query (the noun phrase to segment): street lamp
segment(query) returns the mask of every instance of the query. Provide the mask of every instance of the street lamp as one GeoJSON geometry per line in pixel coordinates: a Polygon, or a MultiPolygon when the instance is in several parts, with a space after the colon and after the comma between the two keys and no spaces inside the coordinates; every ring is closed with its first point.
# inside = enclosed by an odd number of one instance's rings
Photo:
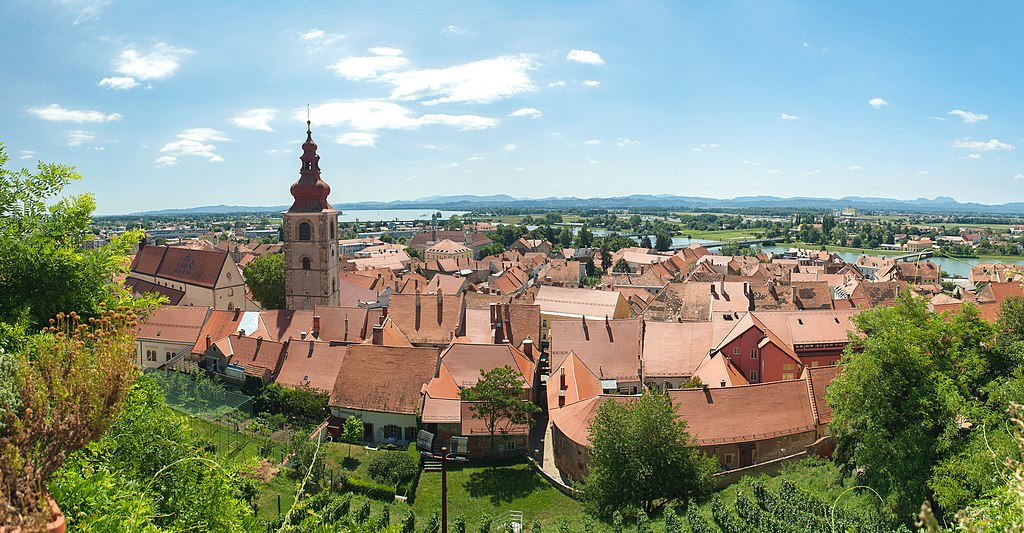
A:
{"type": "Polygon", "coordinates": [[[441,474],[442,478],[441,483],[441,488],[442,492],[441,499],[441,533],[447,533],[447,496],[446,473],[446,465],[447,447],[441,447],[441,474]]]}

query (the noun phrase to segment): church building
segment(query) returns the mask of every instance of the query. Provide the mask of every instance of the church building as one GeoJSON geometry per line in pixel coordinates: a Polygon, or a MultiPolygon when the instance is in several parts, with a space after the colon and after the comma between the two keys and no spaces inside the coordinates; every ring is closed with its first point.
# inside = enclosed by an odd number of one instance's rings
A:
{"type": "Polygon", "coordinates": [[[312,139],[309,120],[307,122],[307,137],[302,149],[300,177],[290,188],[294,201],[290,208],[283,213],[283,247],[285,262],[285,283],[286,305],[288,309],[312,309],[316,306],[339,306],[339,264],[337,230],[339,212],[331,207],[327,200],[331,187],[321,179],[317,146],[312,139]]]}

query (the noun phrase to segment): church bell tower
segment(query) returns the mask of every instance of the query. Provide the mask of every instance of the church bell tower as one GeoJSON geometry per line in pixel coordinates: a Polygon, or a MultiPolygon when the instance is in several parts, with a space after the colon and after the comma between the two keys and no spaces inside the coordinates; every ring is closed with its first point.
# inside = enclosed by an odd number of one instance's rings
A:
{"type": "Polygon", "coordinates": [[[339,275],[339,265],[337,233],[339,212],[331,207],[327,200],[331,187],[321,179],[316,145],[311,136],[310,122],[307,120],[307,137],[302,147],[300,177],[290,188],[294,201],[290,208],[283,213],[283,246],[285,262],[285,283],[286,303],[287,309],[312,309],[315,305],[338,306],[340,302],[338,289],[339,275]]]}

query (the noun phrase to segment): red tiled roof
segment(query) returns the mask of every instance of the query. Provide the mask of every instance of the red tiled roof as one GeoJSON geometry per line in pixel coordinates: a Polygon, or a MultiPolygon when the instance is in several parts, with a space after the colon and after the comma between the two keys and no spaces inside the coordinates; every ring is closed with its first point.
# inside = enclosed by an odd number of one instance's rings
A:
{"type": "Polygon", "coordinates": [[[330,406],[349,409],[402,414],[416,414],[420,409],[422,388],[434,377],[437,367],[437,350],[432,348],[396,347],[366,345],[348,346],[345,362],[338,374],[330,400],[330,406]]]}
{"type": "Polygon", "coordinates": [[[448,344],[461,325],[462,309],[462,300],[461,296],[448,295],[391,294],[388,315],[413,344],[423,343],[436,344],[448,344]]]}
{"type": "Polygon", "coordinates": [[[333,307],[316,305],[313,312],[313,316],[319,316],[320,328],[317,338],[323,341],[332,341],[354,343],[358,343],[370,337],[373,325],[377,324],[382,313],[382,309],[370,309],[358,307],[333,307]]]}
{"type": "Polygon", "coordinates": [[[458,385],[462,388],[475,386],[482,373],[501,367],[508,366],[518,371],[524,382],[523,388],[528,390],[532,388],[535,371],[535,364],[527,358],[524,354],[507,344],[453,344],[441,353],[441,365],[449,371],[458,385]]]}
{"type": "Polygon", "coordinates": [[[826,424],[832,421],[832,408],[826,401],[826,389],[841,372],[842,367],[834,365],[822,367],[808,367],[806,370],[808,383],[810,387],[814,402],[818,423],[826,424]]]}
{"type": "Polygon", "coordinates": [[[211,288],[215,286],[221,271],[229,257],[227,252],[216,250],[199,250],[177,247],[168,247],[148,246],[139,251],[133,264],[133,270],[138,266],[137,272],[152,275],[199,286],[211,288]],[[156,257],[160,252],[154,249],[164,248],[162,256],[153,274],[149,272],[156,257]]]}
{"type": "Polygon", "coordinates": [[[571,351],[589,368],[602,379],[618,379],[639,380],[638,374],[641,349],[641,321],[637,319],[617,320],[558,320],[550,323],[551,333],[550,357],[553,369],[560,366],[571,351]]]}
{"type": "Polygon", "coordinates": [[[140,295],[148,293],[156,293],[167,297],[169,305],[177,305],[181,300],[185,294],[183,291],[160,285],[145,280],[129,277],[124,280],[124,285],[130,289],[133,294],[140,295]]]}
{"type": "Polygon", "coordinates": [[[188,306],[162,306],[150,314],[137,329],[137,338],[166,342],[195,344],[206,320],[209,308],[188,306]]]}
{"type": "Polygon", "coordinates": [[[812,412],[807,383],[803,379],[792,380],[735,387],[674,390],[669,392],[677,414],[686,420],[688,432],[696,437],[700,446],[704,446],[755,441],[813,431],[816,427],[816,421],[812,412]]]}
{"type": "Polygon", "coordinates": [[[143,246],[134,257],[130,270],[142,274],[155,276],[167,250],[167,246],[143,246]]]}
{"type": "MultiPolygon", "coordinates": [[[[476,417],[473,408],[474,402],[461,402],[461,436],[489,436],[490,434],[484,419],[476,417]]],[[[513,424],[508,418],[502,418],[497,421],[495,435],[524,435],[529,433],[529,424],[513,424]]]]}
{"type": "Polygon", "coordinates": [[[276,382],[282,385],[294,388],[307,384],[314,389],[324,392],[329,393],[334,389],[334,384],[343,363],[347,350],[347,346],[341,345],[332,346],[329,342],[305,341],[292,340],[289,344],[286,355],[282,362],[276,382]]]}
{"type": "Polygon", "coordinates": [[[313,310],[290,310],[282,309],[280,310],[269,310],[260,312],[264,324],[267,330],[270,340],[283,341],[294,338],[301,340],[301,332],[311,333],[313,310]]]}

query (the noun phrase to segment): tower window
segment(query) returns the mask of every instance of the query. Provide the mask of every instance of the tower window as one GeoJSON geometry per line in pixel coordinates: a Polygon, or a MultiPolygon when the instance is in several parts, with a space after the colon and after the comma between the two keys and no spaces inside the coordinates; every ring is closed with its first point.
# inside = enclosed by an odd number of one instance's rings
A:
{"type": "Polygon", "coordinates": [[[309,270],[311,267],[311,262],[310,258],[306,257],[305,257],[303,258],[302,259],[302,269],[305,270],[309,270]]]}
{"type": "Polygon", "coordinates": [[[299,224],[299,240],[306,241],[311,240],[311,225],[307,222],[303,222],[299,224]]]}
{"type": "Polygon", "coordinates": [[[334,240],[333,239],[335,238],[335,225],[337,224],[331,224],[330,227],[330,239],[334,240]]]}

